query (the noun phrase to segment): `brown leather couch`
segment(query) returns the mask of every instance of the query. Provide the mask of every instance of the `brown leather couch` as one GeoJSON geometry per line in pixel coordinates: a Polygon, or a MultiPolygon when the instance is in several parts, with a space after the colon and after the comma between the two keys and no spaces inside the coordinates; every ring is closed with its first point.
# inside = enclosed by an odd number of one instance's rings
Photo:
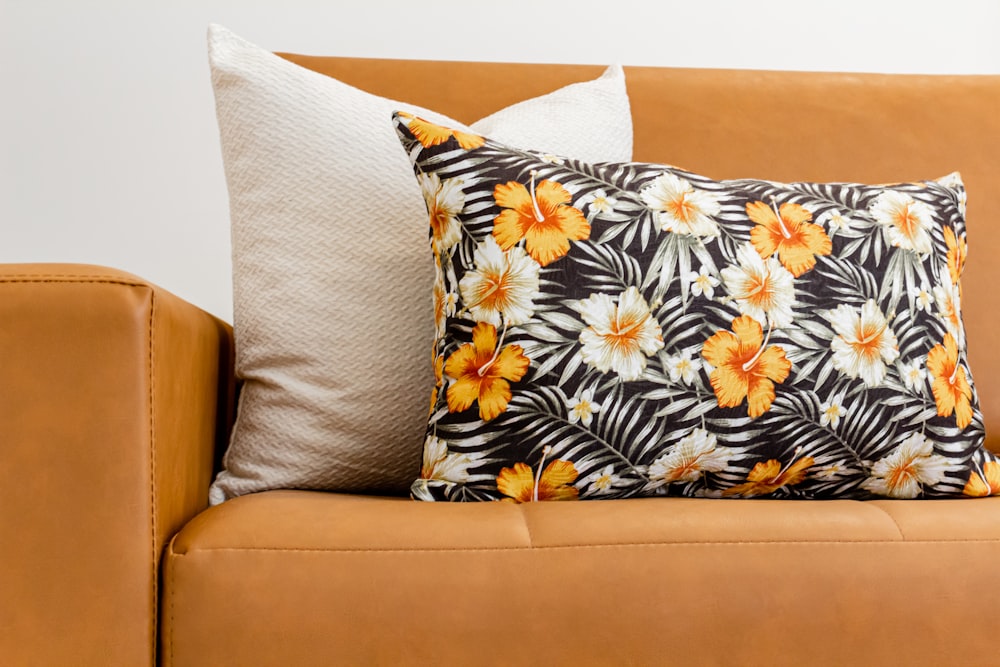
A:
{"type": "MultiPolygon", "coordinates": [[[[142,279],[106,267],[10,264],[0,271],[0,663],[10,665],[547,664],[970,664],[1000,664],[1000,498],[946,501],[729,501],[671,498],[535,504],[428,504],[393,498],[287,491],[252,494],[206,510],[208,489],[233,415],[232,335],[229,326],[142,279]]],[[[628,67],[626,71],[634,116],[636,160],[668,162],[716,177],[879,182],[932,178],[960,169],[968,190],[969,258],[963,293],[971,363],[989,434],[1000,427],[1000,299],[1000,76],[894,76],[628,67]]],[[[512,102],[600,74],[601,67],[368,61],[288,56],[371,91],[433,108],[469,121],[512,102]]]]}

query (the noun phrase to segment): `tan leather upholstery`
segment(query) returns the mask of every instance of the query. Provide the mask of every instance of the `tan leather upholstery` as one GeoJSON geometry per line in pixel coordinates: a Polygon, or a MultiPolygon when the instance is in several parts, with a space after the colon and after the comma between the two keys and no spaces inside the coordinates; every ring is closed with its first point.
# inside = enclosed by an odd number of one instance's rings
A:
{"type": "Polygon", "coordinates": [[[289,491],[245,496],[202,513],[175,538],[167,555],[163,650],[166,665],[531,665],[722,664],[745,665],[897,665],[996,664],[997,567],[1000,557],[1000,499],[910,502],[701,500],[668,498],[517,505],[503,503],[438,505],[391,499],[289,491]]]}
{"type": "Polygon", "coordinates": [[[227,326],[187,303],[129,274],[88,266],[0,265],[0,536],[0,663],[7,665],[154,665],[157,630],[158,564],[163,545],[190,517],[205,507],[219,420],[225,421],[229,403],[231,334],[227,326]]]}

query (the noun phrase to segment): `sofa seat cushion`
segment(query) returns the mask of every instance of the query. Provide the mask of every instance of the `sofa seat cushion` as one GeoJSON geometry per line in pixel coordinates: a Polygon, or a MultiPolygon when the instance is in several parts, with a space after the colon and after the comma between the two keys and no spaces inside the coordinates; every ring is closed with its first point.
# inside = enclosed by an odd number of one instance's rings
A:
{"type": "Polygon", "coordinates": [[[571,503],[424,504],[401,499],[296,491],[274,491],[240,497],[202,513],[175,537],[165,557],[162,653],[165,665],[266,664],[647,664],[669,662],[688,664],[980,664],[995,658],[995,631],[1000,605],[1000,499],[924,501],[772,501],[722,502],[706,499],[652,498],[571,503]]]}

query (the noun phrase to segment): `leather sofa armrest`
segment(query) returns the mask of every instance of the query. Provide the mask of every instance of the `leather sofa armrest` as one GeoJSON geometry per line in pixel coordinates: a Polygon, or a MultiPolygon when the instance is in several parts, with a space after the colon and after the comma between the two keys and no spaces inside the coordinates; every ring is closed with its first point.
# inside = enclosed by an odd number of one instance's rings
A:
{"type": "Polygon", "coordinates": [[[0,265],[0,536],[0,653],[7,664],[155,665],[157,648],[158,566],[164,544],[188,520],[205,507],[217,451],[222,446],[232,417],[232,330],[225,323],[164,290],[125,272],[85,265],[0,265]]]}

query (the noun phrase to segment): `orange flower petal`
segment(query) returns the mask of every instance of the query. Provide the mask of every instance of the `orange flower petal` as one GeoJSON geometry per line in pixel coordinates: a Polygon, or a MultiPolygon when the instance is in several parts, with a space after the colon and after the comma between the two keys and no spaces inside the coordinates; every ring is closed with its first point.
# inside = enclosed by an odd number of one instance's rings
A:
{"type": "Polygon", "coordinates": [[[795,462],[790,466],[780,475],[779,480],[782,486],[789,485],[794,485],[800,483],[806,476],[808,469],[814,465],[815,461],[812,457],[806,456],[795,462]]]}
{"type": "Polygon", "coordinates": [[[553,487],[571,484],[575,482],[579,474],[571,462],[563,460],[553,460],[546,467],[543,472],[541,478],[540,486],[553,487]]]}
{"type": "Polygon", "coordinates": [[[522,184],[514,181],[510,181],[505,184],[497,184],[494,189],[494,198],[497,205],[504,208],[511,209],[527,214],[532,214],[532,206],[531,199],[526,187],[522,184]]]}
{"type": "Polygon", "coordinates": [[[479,383],[478,394],[480,418],[485,421],[490,421],[506,411],[508,405],[512,395],[508,382],[500,378],[488,377],[479,383]]]}
{"type": "Polygon", "coordinates": [[[763,414],[769,410],[775,398],[775,393],[774,384],[767,378],[753,374],[748,377],[747,387],[748,413],[749,418],[756,418],[763,414]]]}
{"type": "Polygon", "coordinates": [[[399,112],[399,116],[409,119],[408,128],[417,140],[426,148],[442,144],[452,137],[456,138],[461,148],[469,150],[482,146],[485,142],[484,138],[474,134],[447,128],[408,113],[399,112]]]}
{"type": "Polygon", "coordinates": [[[487,358],[492,355],[497,343],[497,332],[495,327],[489,323],[479,322],[473,329],[472,334],[473,344],[477,352],[481,355],[489,353],[487,358]]]}
{"type": "Polygon", "coordinates": [[[735,370],[726,366],[719,366],[713,370],[710,376],[710,383],[715,393],[720,407],[738,407],[748,395],[750,387],[747,374],[735,370]]]}
{"type": "Polygon", "coordinates": [[[558,182],[547,180],[543,180],[538,184],[535,194],[540,206],[548,208],[553,211],[559,206],[563,204],[568,204],[572,198],[571,194],[558,182]]]}
{"type": "Polygon", "coordinates": [[[515,246],[525,236],[526,230],[523,223],[524,217],[514,210],[510,209],[505,209],[495,218],[494,223],[493,235],[501,249],[505,251],[509,250],[515,246]]]}
{"type": "Polygon", "coordinates": [[[764,202],[759,200],[754,202],[748,202],[746,205],[746,211],[749,218],[755,223],[763,226],[767,228],[776,228],[777,221],[772,208],[764,202]]]}
{"type": "Polygon", "coordinates": [[[526,463],[519,462],[514,464],[513,468],[503,468],[497,478],[497,487],[500,493],[513,499],[517,502],[531,502],[534,488],[534,478],[532,470],[526,463]]]}
{"type": "Polygon", "coordinates": [[[783,382],[789,376],[792,365],[790,361],[785,357],[784,350],[778,346],[770,346],[761,355],[755,365],[754,370],[755,374],[768,378],[773,381],[779,383],[783,382]]]}
{"type": "Polygon", "coordinates": [[[461,378],[478,369],[475,346],[471,344],[465,344],[449,356],[444,366],[444,372],[450,377],[457,379],[461,378]]]}
{"type": "Polygon", "coordinates": [[[965,239],[957,237],[951,227],[944,227],[944,236],[947,248],[947,253],[946,258],[950,276],[953,284],[958,284],[962,273],[964,269],[964,265],[967,253],[967,243],[965,239]]]}
{"type": "Polygon", "coordinates": [[[984,464],[983,471],[985,474],[985,481],[990,490],[990,495],[1000,495],[1000,462],[992,461],[984,464]]]}
{"type": "Polygon", "coordinates": [[[763,331],[760,323],[750,316],[744,315],[733,320],[732,325],[732,330],[740,340],[740,352],[744,354],[753,354],[760,348],[763,342],[763,331]]]}
{"type": "Polygon", "coordinates": [[[451,130],[430,122],[418,117],[413,117],[410,121],[408,127],[410,131],[419,142],[426,148],[438,145],[448,140],[452,135],[451,130]]]}
{"type": "Polygon", "coordinates": [[[480,392],[480,383],[472,379],[466,375],[458,379],[449,386],[446,395],[449,412],[460,412],[468,409],[472,406],[473,402],[479,398],[480,392]]]}
{"type": "Polygon", "coordinates": [[[771,208],[761,201],[746,204],[747,216],[758,225],[751,230],[751,243],[761,257],[765,259],[772,256],[778,249],[778,240],[781,236],[777,226],[777,221],[771,208]]]}
{"type": "Polygon", "coordinates": [[[498,376],[511,381],[519,381],[525,374],[530,364],[529,358],[524,355],[521,346],[514,344],[507,346],[503,349],[490,369],[491,372],[498,376]]]}
{"type": "Polygon", "coordinates": [[[470,150],[481,147],[485,143],[485,139],[483,137],[470,133],[454,130],[453,134],[461,148],[466,150],[470,150]]]}
{"type": "Polygon", "coordinates": [[[761,462],[757,463],[748,475],[747,480],[753,482],[766,482],[774,479],[781,473],[781,463],[777,460],[772,459],[765,462],[761,462]]]}

